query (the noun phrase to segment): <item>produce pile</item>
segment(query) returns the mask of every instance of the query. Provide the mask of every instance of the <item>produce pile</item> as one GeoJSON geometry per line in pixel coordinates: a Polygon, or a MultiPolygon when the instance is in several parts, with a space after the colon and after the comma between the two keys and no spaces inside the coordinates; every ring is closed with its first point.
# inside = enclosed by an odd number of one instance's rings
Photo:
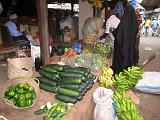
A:
{"type": "Polygon", "coordinates": [[[126,91],[127,90],[134,87],[138,81],[138,80],[142,79],[143,69],[142,69],[138,67],[132,66],[133,67],[128,67],[128,69],[123,71],[124,72],[120,72],[118,76],[116,73],[114,77],[113,77],[116,82],[115,83],[114,99],[116,102],[116,104],[117,116],[123,120],[144,120],[144,119],[140,114],[137,109],[135,105],[131,99],[126,97],[125,95],[126,91]]]}
{"type": "Polygon", "coordinates": [[[35,115],[45,114],[43,118],[43,120],[60,120],[61,116],[62,117],[68,112],[72,105],[68,104],[66,104],[59,102],[55,102],[51,104],[52,103],[48,102],[47,103],[46,105],[42,105],[39,110],[35,111],[35,115]]]}
{"type": "Polygon", "coordinates": [[[113,70],[109,67],[107,67],[103,66],[101,71],[101,75],[99,79],[100,85],[101,86],[107,88],[113,88],[113,86],[115,82],[112,78],[113,72],[113,70]]]}
{"type": "Polygon", "coordinates": [[[75,103],[78,101],[83,99],[83,97],[87,91],[88,90],[91,88],[94,83],[94,81],[96,77],[90,73],[90,70],[86,68],[82,67],[77,67],[73,68],[69,66],[61,66],[57,64],[49,64],[51,65],[44,66],[38,71],[41,76],[42,77],[38,77],[38,78],[40,82],[40,88],[46,91],[54,93],[57,93],[55,97],[57,99],[64,102],[69,103],[75,103]]]}
{"type": "Polygon", "coordinates": [[[36,93],[33,87],[26,83],[20,83],[16,85],[10,85],[12,86],[8,87],[4,94],[5,99],[9,100],[12,103],[16,106],[22,108],[31,106],[33,103],[33,101],[36,97],[36,93]]]}
{"type": "Polygon", "coordinates": [[[124,68],[123,72],[118,73],[120,74],[114,74],[116,75],[112,76],[113,72],[111,69],[112,68],[108,68],[104,67],[102,70],[102,73],[100,77],[100,82],[101,86],[108,88],[114,89],[114,101],[116,101],[116,110],[118,118],[121,118],[123,120],[143,120],[143,118],[139,113],[135,105],[131,99],[127,97],[126,96],[125,94],[127,90],[132,88],[137,84],[138,80],[142,79],[143,69],[142,69],[138,67],[132,66],[133,67],[128,67],[128,68],[126,71],[124,68]]]}
{"type": "Polygon", "coordinates": [[[106,43],[101,43],[99,42],[95,44],[94,47],[93,52],[94,54],[98,54],[105,58],[109,59],[111,57],[112,53],[112,46],[110,44],[106,43]]]}

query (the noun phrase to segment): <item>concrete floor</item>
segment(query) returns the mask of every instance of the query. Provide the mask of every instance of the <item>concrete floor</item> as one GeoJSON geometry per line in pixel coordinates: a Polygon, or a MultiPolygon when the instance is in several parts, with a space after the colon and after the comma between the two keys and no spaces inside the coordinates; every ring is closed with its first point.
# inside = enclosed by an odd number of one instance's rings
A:
{"type": "MultiPolygon", "coordinates": [[[[155,95],[139,92],[137,90],[136,94],[140,97],[140,103],[137,105],[140,113],[144,116],[145,120],[160,120],[160,114],[159,116],[160,110],[160,106],[159,108],[160,102],[160,95],[155,95]]],[[[141,37],[140,46],[140,56],[139,63],[142,64],[149,56],[158,51],[160,51],[160,37],[153,37],[149,36],[147,37],[141,37]]],[[[145,71],[159,71],[160,73],[160,55],[157,54],[156,58],[152,61],[145,67],[145,71]]],[[[7,78],[7,72],[5,68],[0,68],[0,80],[6,80],[7,78]]]]}
{"type": "MultiPolygon", "coordinates": [[[[160,37],[153,37],[149,36],[147,37],[141,37],[140,46],[140,56],[139,63],[141,64],[151,55],[155,53],[157,53],[157,55],[155,59],[148,64],[145,68],[145,71],[155,71],[160,72],[160,55],[158,53],[160,53],[160,37]]],[[[160,106],[159,108],[160,102],[159,104],[160,99],[160,95],[146,94],[148,93],[137,92],[137,94],[140,98],[140,105],[139,103],[138,108],[141,114],[144,116],[145,120],[160,120],[160,114],[159,116],[160,110],[160,106]]]]}

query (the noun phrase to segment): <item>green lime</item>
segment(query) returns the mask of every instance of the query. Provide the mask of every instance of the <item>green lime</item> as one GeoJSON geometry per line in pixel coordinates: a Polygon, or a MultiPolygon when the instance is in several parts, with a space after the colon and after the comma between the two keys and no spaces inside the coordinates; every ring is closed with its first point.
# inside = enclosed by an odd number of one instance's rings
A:
{"type": "Polygon", "coordinates": [[[19,99],[19,94],[15,94],[14,97],[15,100],[19,99]]]}
{"type": "Polygon", "coordinates": [[[27,90],[29,89],[27,88],[31,87],[26,83],[25,82],[23,88],[27,90]]]}
{"type": "Polygon", "coordinates": [[[34,91],[34,89],[31,85],[28,89],[29,93],[30,92],[34,91]]]}
{"type": "Polygon", "coordinates": [[[28,92],[25,94],[25,98],[28,99],[32,98],[32,94],[28,92]]]}
{"type": "Polygon", "coordinates": [[[30,106],[34,103],[33,102],[31,99],[26,99],[26,106],[30,106]]]}
{"type": "Polygon", "coordinates": [[[25,83],[19,83],[18,86],[19,88],[23,88],[23,87],[25,83]]]}
{"type": "Polygon", "coordinates": [[[19,96],[19,100],[24,100],[25,98],[25,94],[20,94],[19,96]]]}
{"type": "Polygon", "coordinates": [[[12,97],[13,95],[14,97],[15,92],[12,90],[11,89],[8,93],[8,96],[12,97]]]}
{"type": "Polygon", "coordinates": [[[30,94],[32,95],[32,99],[35,99],[37,95],[35,94],[37,93],[33,92],[30,94]]]}
{"type": "Polygon", "coordinates": [[[19,100],[17,104],[19,108],[20,107],[24,107],[28,104],[26,104],[26,100],[24,98],[23,100],[19,100]]]}
{"type": "Polygon", "coordinates": [[[24,88],[16,88],[15,92],[16,90],[16,93],[19,93],[20,94],[25,92],[26,91],[22,89],[24,88]]]}

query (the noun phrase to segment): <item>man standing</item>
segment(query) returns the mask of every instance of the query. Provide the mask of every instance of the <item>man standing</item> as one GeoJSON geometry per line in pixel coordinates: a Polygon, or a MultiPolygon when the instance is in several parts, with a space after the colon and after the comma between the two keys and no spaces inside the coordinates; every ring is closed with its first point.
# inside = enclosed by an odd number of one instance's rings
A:
{"type": "Polygon", "coordinates": [[[151,24],[151,20],[148,18],[145,23],[145,31],[146,37],[148,34],[148,30],[151,24]]]}
{"type": "Polygon", "coordinates": [[[158,22],[155,17],[154,17],[151,23],[152,32],[152,36],[154,36],[157,31],[158,27],[159,27],[158,22]]]}

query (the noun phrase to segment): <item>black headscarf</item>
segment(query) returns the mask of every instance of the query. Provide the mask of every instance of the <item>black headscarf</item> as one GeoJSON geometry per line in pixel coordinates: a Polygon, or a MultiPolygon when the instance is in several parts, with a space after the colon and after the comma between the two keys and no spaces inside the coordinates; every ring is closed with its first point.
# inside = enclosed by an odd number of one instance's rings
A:
{"type": "Polygon", "coordinates": [[[138,29],[137,25],[137,21],[135,12],[132,6],[128,4],[124,6],[124,12],[123,16],[119,25],[115,31],[114,30],[113,34],[115,38],[114,47],[113,57],[112,68],[114,72],[114,73],[118,73],[130,66],[136,65],[137,63],[137,59],[138,51],[137,47],[136,34],[138,29]]]}

